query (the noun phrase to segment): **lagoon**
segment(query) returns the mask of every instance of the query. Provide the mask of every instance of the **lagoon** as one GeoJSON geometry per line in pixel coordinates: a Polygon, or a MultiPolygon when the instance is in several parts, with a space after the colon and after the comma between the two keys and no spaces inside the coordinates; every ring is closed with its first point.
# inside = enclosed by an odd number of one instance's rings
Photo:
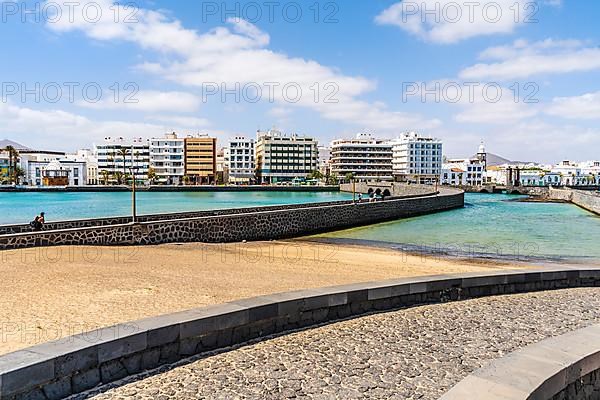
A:
{"type": "MultiPolygon", "coordinates": [[[[46,221],[54,221],[131,215],[131,193],[127,192],[0,192],[0,224],[28,223],[40,212],[46,212],[46,221]]],[[[338,192],[290,192],[251,191],[247,192],[137,192],[137,214],[147,214],[166,213],[261,206],[335,201],[352,199],[352,195],[338,192]]]]}
{"type": "Polygon", "coordinates": [[[583,261],[600,261],[600,217],[570,204],[528,202],[516,201],[523,196],[495,194],[465,194],[465,208],[456,210],[319,235],[318,237],[340,242],[365,244],[375,246],[394,247],[412,251],[421,251],[435,254],[474,257],[504,258],[512,260],[583,261]]]}

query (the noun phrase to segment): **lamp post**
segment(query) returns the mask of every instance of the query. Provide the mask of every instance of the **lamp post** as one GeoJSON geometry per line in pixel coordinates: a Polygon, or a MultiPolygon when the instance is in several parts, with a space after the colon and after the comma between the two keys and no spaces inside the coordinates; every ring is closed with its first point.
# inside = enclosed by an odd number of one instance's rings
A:
{"type": "Polygon", "coordinates": [[[137,218],[136,199],[136,181],[135,170],[136,170],[134,162],[134,148],[132,144],[131,149],[131,165],[130,170],[132,178],[132,223],[136,223],[137,218]]]}

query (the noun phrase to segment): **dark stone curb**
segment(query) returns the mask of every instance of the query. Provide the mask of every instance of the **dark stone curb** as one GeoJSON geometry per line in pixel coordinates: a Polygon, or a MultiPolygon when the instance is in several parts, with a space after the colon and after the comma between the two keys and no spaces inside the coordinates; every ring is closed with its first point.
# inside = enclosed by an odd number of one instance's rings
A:
{"type": "Polygon", "coordinates": [[[465,378],[444,395],[440,400],[484,399],[489,400],[526,400],[530,399],[551,400],[579,400],[600,398],[600,324],[578,330],[533,344],[494,361],[489,365],[478,370],[465,378]]]}
{"type": "Polygon", "coordinates": [[[600,269],[569,267],[549,267],[541,270],[500,271],[492,273],[476,273],[400,279],[284,293],[258,297],[126,323],[36,346],[0,357],[0,398],[13,400],[29,398],[58,399],[147,370],[201,353],[243,343],[253,339],[375,311],[389,310],[429,303],[435,303],[494,295],[566,288],[600,286],[600,269]]]}

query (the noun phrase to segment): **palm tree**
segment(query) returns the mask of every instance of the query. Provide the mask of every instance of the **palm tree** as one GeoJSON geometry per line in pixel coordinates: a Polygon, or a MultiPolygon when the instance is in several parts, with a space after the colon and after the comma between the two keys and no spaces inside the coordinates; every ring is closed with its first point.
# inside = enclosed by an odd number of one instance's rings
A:
{"type": "Polygon", "coordinates": [[[345,178],[348,183],[350,183],[354,178],[354,174],[350,172],[351,173],[346,174],[345,178]]]}
{"type": "Polygon", "coordinates": [[[157,177],[156,172],[154,168],[150,167],[148,170],[147,175],[148,179],[150,182],[150,184],[153,184],[155,182],[156,178],[157,177]]]}
{"type": "Polygon", "coordinates": [[[316,170],[312,172],[309,177],[312,179],[319,180],[319,181],[323,179],[324,176],[323,175],[319,170],[316,170]]]}
{"type": "Polygon", "coordinates": [[[13,173],[14,179],[16,184],[20,184],[21,180],[21,178],[25,177],[25,172],[20,166],[16,165],[13,173]]]}
{"type": "Polygon", "coordinates": [[[19,153],[18,152],[13,146],[9,145],[3,150],[8,153],[9,160],[8,169],[8,174],[9,182],[12,183],[16,183],[15,171],[17,166],[19,153]]]}
{"type": "Polygon", "coordinates": [[[126,158],[130,153],[129,149],[123,147],[118,150],[117,154],[122,157],[123,161],[123,175],[125,175],[127,174],[126,167],[126,158]]]}
{"type": "Polygon", "coordinates": [[[102,170],[100,173],[102,177],[103,183],[104,185],[108,185],[109,177],[110,175],[109,171],[105,170],[102,170]]]}

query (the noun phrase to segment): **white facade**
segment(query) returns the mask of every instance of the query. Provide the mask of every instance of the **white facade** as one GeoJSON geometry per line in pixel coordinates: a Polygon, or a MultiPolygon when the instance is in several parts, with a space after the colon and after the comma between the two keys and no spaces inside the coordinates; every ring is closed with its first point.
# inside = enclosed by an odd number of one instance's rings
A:
{"type": "Polygon", "coordinates": [[[87,166],[85,161],[77,161],[64,158],[48,161],[28,161],[26,173],[30,185],[37,186],[44,186],[43,176],[53,171],[64,171],[68,178],[68,186],[74,186],[79,187],[87,185],[87,166]]]}
{"type": "Polygon", "coordinates": [[[295,134],[289,135],[285,135],[279,131],[275,130],[270,130],[266,132],[257,131],[256,152],[256,164],[259,170],[260,183],[270,183],[291,182],[304,179],[311,173],[318,169],[318,143],[316,139],[295,134]]]}
{"type": "Polygon", "coordinates": [[[443,184],[457,186],[480,186],[486,184],[486,172],[484,163],[477,159],[453,159],[443,164],[441,175],[441,183],[443,184]]]}
{"type": "Polygon", "coordinates": [[[177,137],[176,133],[170,133],[161,138],[152,138],[150,141],[150,165],[155,171],[158,182],[173,185],[177,185],[183,183],[183,177],[185,174],[185,162],[184,158],[185,150],[185,139],[177,137]]]}
{"type": "Polygon", "coordinates": [[[385,180],[389,181],[393,179],[392,161],[393,155],[392,144],[376,139],[370,133],[358,133],[355,139],[344,139],[334,140],[331,145],[331,158],[330,162],[331,174],[343,180],[348,174],[352,174],[355,179],[364,181],[375,180],[385,180]]]}
{"type": "Polygon", "coordinates": [[[67,154],[66,157],[67,160],[85,162],[86,166],[86,185],[98,185],[99,183],[98,161],[93,151],[88,149],[82,149],[73,154],[67,154]]]}
{"type": "Polygon", "coordinates": [[[414,132],[401,133],[400,137],[391,141],[393,148],[393,173],[396,180],[425,184],[430,184],[435,182],[439,179],[442,168],[442,143],[440,140],[422,135],[414,132]]]}
{"type": "Polygon", "coordinates": [[[229,183],[236,184],[250,184],[254,179],[256,170],[255,155],[255,142],[253,138],[247,138],[242,136],[238,136],[229,141],[229,145],[226,149],[226,154],[224,155],[227,163],[229,183]]]}
{"type": "Polygon", "coordinates": [[[136,138],[132,140],[127,140],[122,137],[115,138],[107,137],[102,144],[95,145],[93,156],[97,160],[98,166],[98,183],[104,183],[106,179],[110,182],[114,182],[116,173],[121,173],[130,174],[132,169],[135,171],[136,180],[146,181],[150,164],[150,158],[149,143],[148,139],[136,138]]]}

